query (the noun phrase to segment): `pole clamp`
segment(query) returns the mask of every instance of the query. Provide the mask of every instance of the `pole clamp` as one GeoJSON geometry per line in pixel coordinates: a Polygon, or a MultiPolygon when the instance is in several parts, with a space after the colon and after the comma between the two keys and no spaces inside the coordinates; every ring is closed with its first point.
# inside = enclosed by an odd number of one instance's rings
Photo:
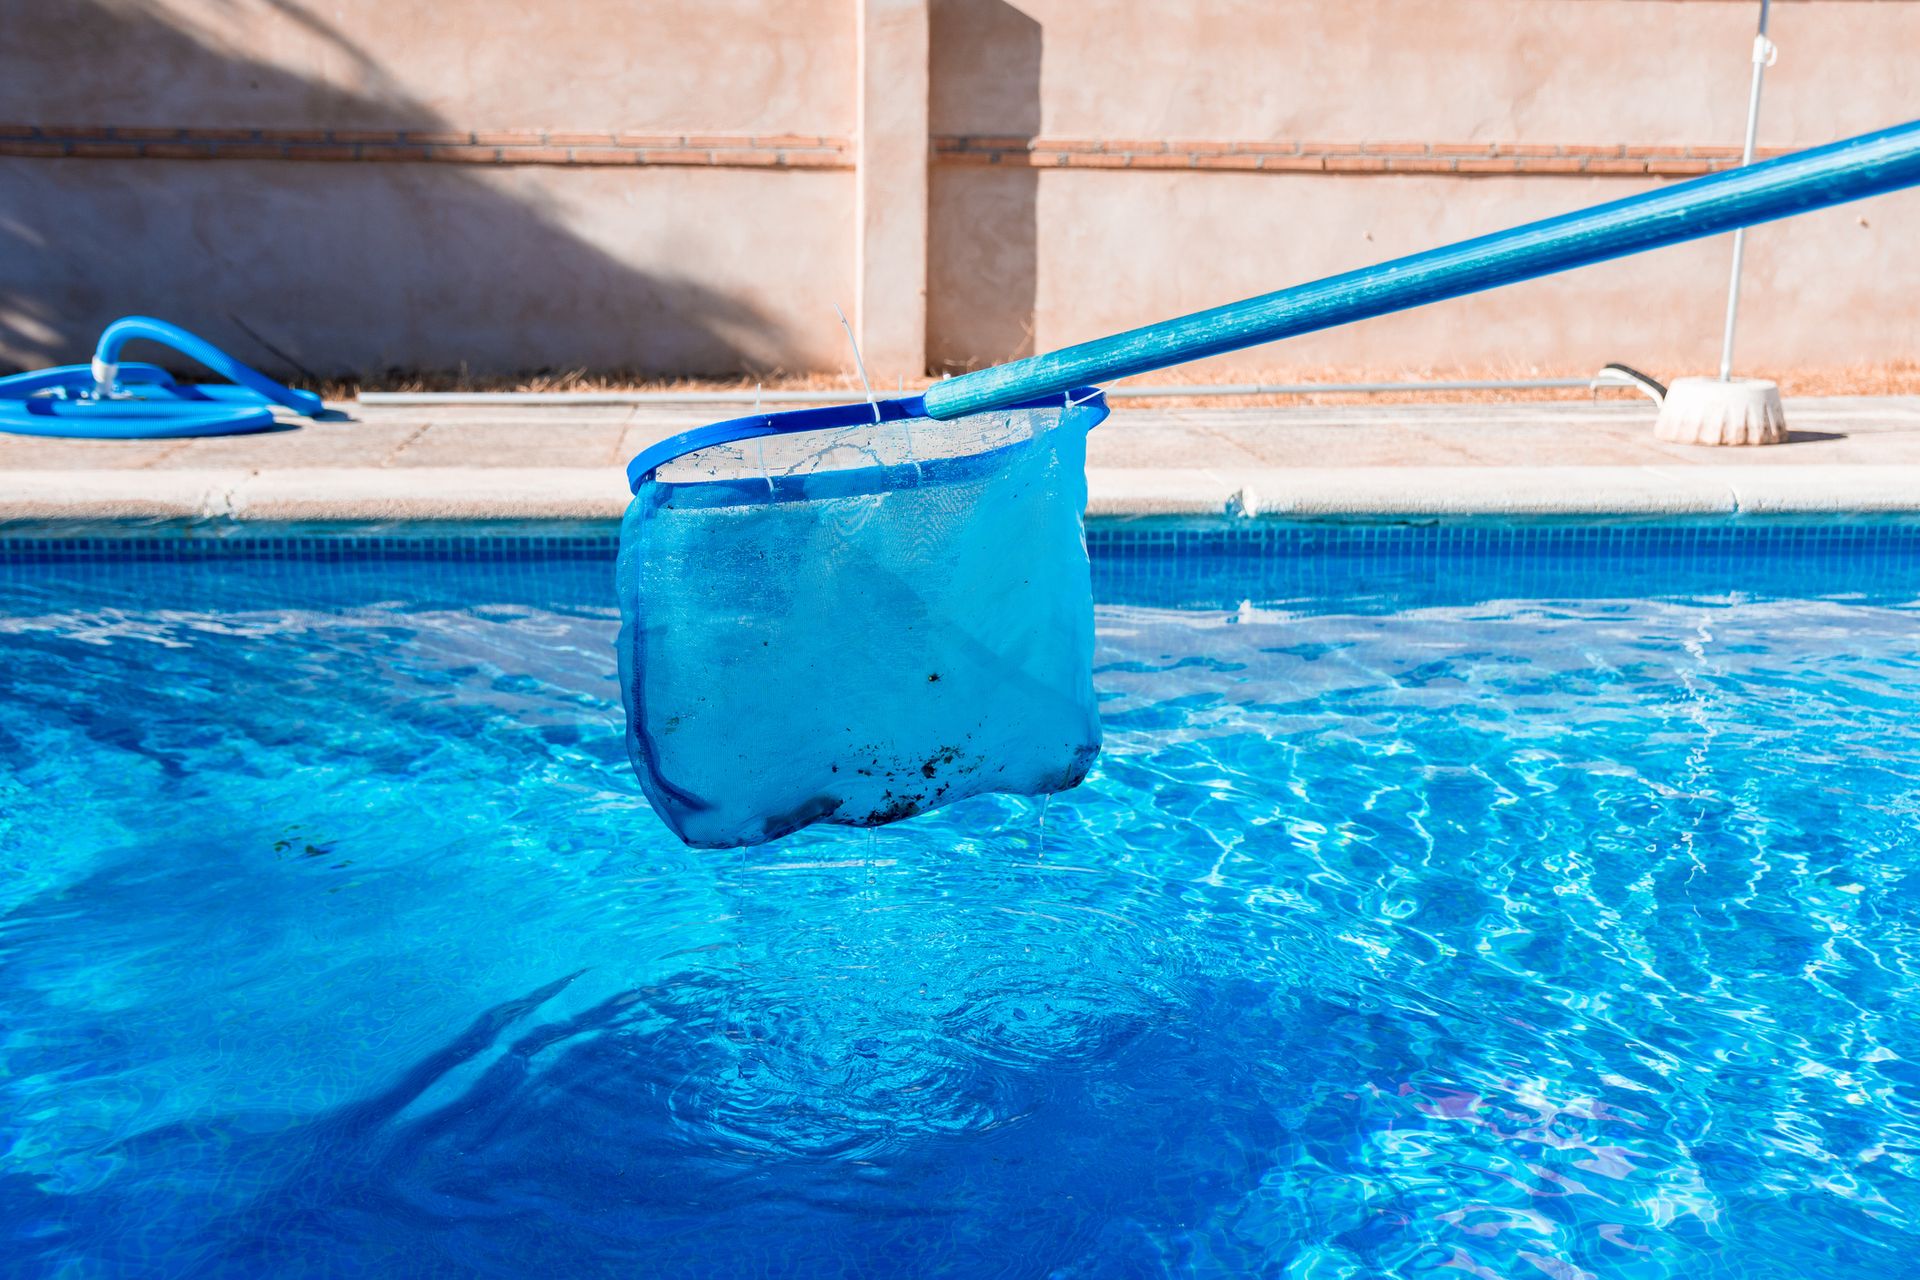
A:
{"type": "Polygon", "coordinates": [[[1763,33],[1755,36],[1752,52],[1752,61],[1756,64],[1767,67],[1773,66],[1777,62],[1779,51],[1778,46],[1763,33]]]}

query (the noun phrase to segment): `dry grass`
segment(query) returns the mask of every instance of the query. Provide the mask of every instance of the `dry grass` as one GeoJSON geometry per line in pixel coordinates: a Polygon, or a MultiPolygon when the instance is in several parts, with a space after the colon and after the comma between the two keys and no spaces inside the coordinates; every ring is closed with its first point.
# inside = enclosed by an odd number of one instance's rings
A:
{"type": "MultiPolygon", "coordinates": [[[[1205,382],[1303,385],[1315,383],[1476,381],[1589,378],[1595,369],[1505,365],[1457,367],[1424,366],[1385,369],[1364,367],[1270,368],[1208,378],[1196,377],[1193,370],[1165,371],[1130,380],[1131,385],[1181,385],[1205,382]]],[[[1431,389],[1403,392],[1258,395],[1233,397],[1235,405],[1382,405],[1423,403],[1516,403],[1585,401],[1591,399],[1638,399],[1643,393],[1631,388],[1608,388],[1595,392],[1580,387],[1461,391],[1431,389]]],[[[1787,396],[1920,394],[1920,361],[1905,361],[1824,368],[1749,370],[1755,375],[1776,378],[1787,396]]],[[[1201,397],[1155,398],[1144,402],[1172,407],[1208,402],[1201,397]]],[[[1672,370],[1646,369],[1657,380],[1677,376],[1672,370]]],[[[1124,384],[1111,392],[1110,399],[1125,401],[1124,384]]]]}
{"type": "Polygon", "coordinates": [[[1779,377],[1784,394],[1808,396],[1855,395],[1901,395],[1920,394],[1920,360],[1905,360],[1879,365],[1862,364],[1831,369],[1795,370],[1779,377]]]}
{"type": "MultiPolygon", "coordinates": [[[[349,399],[363,391],[484,392],[493,391],[751,391],[757,384],[769,390],[838,390],[858,399],[863,390],[854,374],[771,372],[763,376],[659,378],[628,371],[576,371],[527,377],[470,375],[464,372],[396,373],[377,378],[325,381],[314,388],[330,399],[349,399]]],[[[1111,391],[1111,399],[1126,400],[1125,385],[1287,384],[1587,378],[1594,370],[1510,365],[1446,367],[1275,367],[1221,371],[1206,367],[1173,369],[1132,379],[1111,391]]],[[[1246,405],[1563,402],[1588,400],[1592,393],[1578,387],[1481,391],[1426,390],[1385,393],[1286,394],[1261,396],[1152,398],[1151,403],[1172,407],[1207,402],[1246,405]]],[[[1920,394],[1920,359],[1886,363],[1754,371],[1776,378],[1787,396],[1920,394]]],[[[1635,397],[1640,393],[1622,388],[1597,393],[1603,398],[1635,397]]],[[[1656,377],[1670,376],[1671,371],[1648,369],[1656,377]]]]}
{"type": "MultiPolygon", "coordinates": [[[[583,392],[606,391],[752,391],[757,385],[768,390],[844,390],[853,398],[864,393],[855,374],[773,372],[755,376],[663,377],[622,370],[590,371],[584,369],[527,376],[505,375],[473,375],[464,371],[392,372],[382,376],[347,379],[329,379],[317,384],[303,382],[294,384],[317,390],[327,399],[348,399],[362,392],[583,392]]],[[[890,393],[890,386],[878,389],[890,393]]]]}

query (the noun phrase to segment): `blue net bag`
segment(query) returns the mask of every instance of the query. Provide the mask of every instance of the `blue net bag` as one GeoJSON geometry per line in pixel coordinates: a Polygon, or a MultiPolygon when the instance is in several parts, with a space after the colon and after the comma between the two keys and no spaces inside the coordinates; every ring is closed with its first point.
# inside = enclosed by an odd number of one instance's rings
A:
{"type": "Polygon", "coordinates": [[[623,621],[618,653],[630,756],[653,809],[690,846],[719,848],[758,844],[816,823],[879,826],[982,793],[1049,794],[1080,783],[1102,741],[1092,685],[1093,613],[1083,525],[1085,436],[1108,412],[1096,392],[943,421],[923,418],[916,399],[741,419],[668,440],[635,459],[617,574],[623,621]]]}

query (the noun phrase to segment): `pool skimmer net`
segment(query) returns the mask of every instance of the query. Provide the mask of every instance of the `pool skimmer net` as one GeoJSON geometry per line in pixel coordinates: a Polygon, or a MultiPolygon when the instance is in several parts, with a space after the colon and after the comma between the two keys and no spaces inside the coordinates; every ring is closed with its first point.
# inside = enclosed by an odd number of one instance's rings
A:
{"type": "MultiPolygon", "coordinates": [[[[1095,384],[1920,184],[1920,120],[943,381],[918,397],[736,419],[668,438],[633,460],[618,572],[622,618],[619,658],[630,757],[656,813],[689,845],[718,848],[758,844],[821,822],[874,827],[989,792],[1045,796],[1077,785],[1101,747],[1092,676],[1093,612],[1083,525],[1086,433],[1107,414],[1095,384]]],[[[1765,404],[1739,430],[1772,431],[1765,404]]]]}

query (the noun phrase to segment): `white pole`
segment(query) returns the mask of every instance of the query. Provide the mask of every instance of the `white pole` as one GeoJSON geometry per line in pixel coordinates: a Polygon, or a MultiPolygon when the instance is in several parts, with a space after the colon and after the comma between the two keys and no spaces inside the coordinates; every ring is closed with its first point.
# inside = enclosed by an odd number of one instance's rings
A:
{"type": "MultiPolygon", "coordinates": [[[[1758,32],[1753,43],[1751,88],[1742,160],[1742,166],[1751,164],[1754,158],[1764,70],[1777,58],[1777,49],[1768,37],[1768,20],[1771,0],[1761,0],[1758,32]]],[[[1732,263],[1719,377],[1722,382],[1730,381],[1740,293],[1745,233],[1745,227],[1734,232],[1732,263]]]]}

